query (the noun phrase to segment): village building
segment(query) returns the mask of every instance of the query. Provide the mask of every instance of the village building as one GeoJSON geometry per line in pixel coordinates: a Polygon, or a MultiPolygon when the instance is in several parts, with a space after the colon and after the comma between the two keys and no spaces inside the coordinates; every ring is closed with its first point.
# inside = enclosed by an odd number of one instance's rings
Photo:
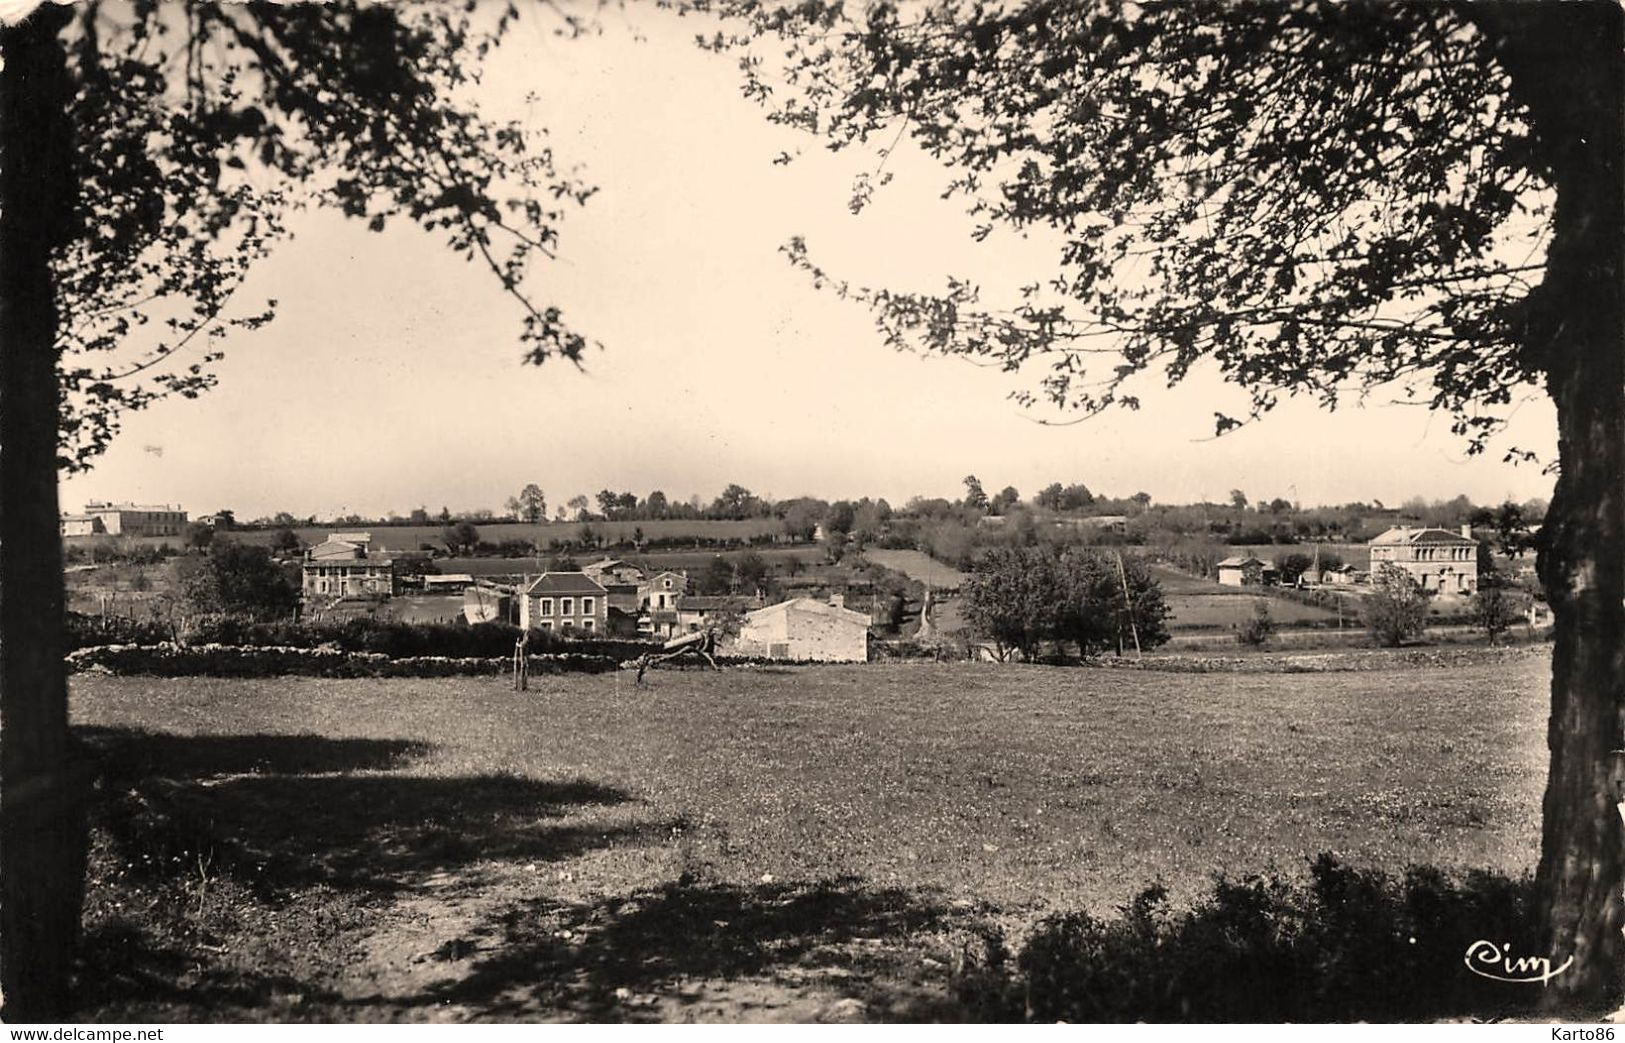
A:
{"type": "Polygon", "coordinates": [[[620,559],[605,558],[582,567],[582,573],[604,587],[608,605],[606,633],[619,637],[634,637],[640,632],[641,620],[646,605],[645,592],[647,574],[641,567],[620,559]]]}
{"type": "Polygon", "coordinates": [[[187,525],[187,512],[177,506],[122,504],[93,501],[86,504],[83,514],[65,516],[61,519],[60,530],[62,535],[173,536],[183,535],[187,525]]]}
{"type": "Polygon", "coordinates": [[[582,567],[581,572],[604,586],[610,583],[638,585],[644,583],[647,577],[645,571],[637,565],[620,559],[604,558],[582,567]]]}
{"type": "Polygon", "coordinates": [[[687,573],[679,571],[663,571],[648,577],[639,587],[640,614],[637,624],[637,633],[647,636],[669,638],[681,632],[677,610],[678,601],[686,595],[688,583],[687,573]]]}
{"type": "Polygon", "coordinates": [[[602,635],[609,632],[609,601],[605,587],[582,572],[546,572],[522,586],[520,600],[520,625],[522,629],[602,635]]]}
{"type": "Polygon", "coordinates": [[[306,551],[302,563],[302,589],[305,597],[387,597],[395,593],[395,562],[386,549],[373,547],[371,534],[362,532],[331,533],[325,541],[306,551]]]}
{"type": "Polygon", "coordinates": [[[1078,517],[1070,516],[1055,519],[1053,523],[1056,527],[1076,531],[1095,531],[1126,535],[1128,531],[1129,517],[1121,515],[1093,515],[1078,517]]]}
{"type": "Polygon", "coordinates": [[[1324,584],[1341,585],[1349,585],[1360,581],[1362,574],[1352,565],[1345,564],[1322,570],[1320,574],[1320,582],[1324,584]]]}
{"type": "Polygon", "coordinates": [[[100,518],[87,514],[72,514],[61,516],[59,520],[59,534],[64,537],[77,536],[89,536],[106,534],[106,530],[100,518]]]}
{"type": "Polygon", "coordinates": [[[423,589],[428,593],[461,593],[468,587],[473,585],[475,581],[473,575],[466,573],[454,573],[452,574],[429,574],[422,577],[423,589]]]}
{"type": "Polygon", "coordinates": [[[1229,586],[1255,586],[1271,584],[1276,581],[1278,573],[1274,565],[1252,555],[1228,557],[1216,565],[1217,583],[1229,586]]]}
{"type": "Polygon", "coordinates": [[[688,586],[688,577],[685,572],[675,571],[663,571],[650,576],[643,585],[643,603],[650,610],[674,608],[679,598],[686,594],[688,586]]]}
{"type": "Polygon", "coordinates": [[[868,658],[869,621],[867,614],[845,609],[842,596],[837,595],[827,602],[806,598],[798,598],[747,613],[735,645],[740,654],[780,659],[840,662],[865,662],[868,658]]]}
{"type": "Polygon", "coordinates": [[[1478,545],[1468,525],[1462,525],[1459,533],[1440,528],[1401,526],[1389,529],[1372,540],[1369,545],[1372,573],[1386,564],[1400,568],[1425,590],[1439,593],[1467,595],[1475,593],[1478,585],[1478,545]]]}
{"type": "Polygon", "coordinates": [[[685,595],[678,600],[675,612],[675,625],[672,636],[695,632],[720,623],[730,617],[741,617],[751,610],[762,606],[761,599],[733,595],[705,596],[685,595]]]}

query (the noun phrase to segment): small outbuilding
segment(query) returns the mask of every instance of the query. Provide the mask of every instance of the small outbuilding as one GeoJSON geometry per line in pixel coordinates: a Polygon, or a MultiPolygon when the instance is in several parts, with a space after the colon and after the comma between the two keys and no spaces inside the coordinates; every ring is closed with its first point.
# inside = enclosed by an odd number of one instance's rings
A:
{"type": "Polygon", "coordinates": [[[1265,585],[1275,581],[1277,572],[1274,566],[1253,555],[1228,557],[1216,565],[1217,582],[1222,585],[1235,586],[1252,586],[1265,585]]]}

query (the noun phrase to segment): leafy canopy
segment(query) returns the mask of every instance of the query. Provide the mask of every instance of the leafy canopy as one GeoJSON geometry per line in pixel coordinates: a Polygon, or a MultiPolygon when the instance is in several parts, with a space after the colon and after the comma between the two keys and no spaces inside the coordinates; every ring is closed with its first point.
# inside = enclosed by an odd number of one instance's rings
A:
{"type": "Polygon", "coordinates": [[[60,34],[69,62],[66,108],[74,128],[77,190],[63,205],[54,253],[64,405],[61,466],[69,470],[87,469],[116,433],[120,415],[168,395],[196,396],[215,383],[210,368],[230,332],[261,326],[274,316],[275,300],[240,310],[232,302],[250,267],[286,235],[288,211],[309,206],[333,207],[379,231],[393,220],[408,220],[441,237],[459,254],[486,267],[518,305],[525,359],[536,364],[557,355],[578,362],[588,343],[526,283],[533,259],[554,257],[565,205],[585,202],[594,190],[559,169],[537,131],[482,118],[469,99],[483,59],[520,15],[512,5],[491,14],[473,4],[401,5],[232,3],[164,4],[154,0],[92,0],[73,10],[40,13],[65,21],[60,34]]]}
{"type": "MultiPolygon", "coordinates": [[[[910,5],[720,0],[700,4],[737,20],[702,44],[741,51],[746,93],[769,108],[772,119],[822,136],[836,149],[872,142],[885,158],[905,137],[952,171],[944,195],[962,201],[979,224],[977,235],[1047,229],[1059,238],[1059,258],[1008,302],[985,304],[971,282],[951,279],[940,295],[855,287],[820,269],[801,238],[785,250],[818,281],[870,305],[892,345],[978,359],[1013,372],[1039,366],[1040,379],[1015,397],[1092,415],[1113,405],[1135,407],[1146,374],[1173,385],[1204,361],[1250,392],[1250,418],[1262,415],[1286,395],[1309,395],[1334,408],[1351,387],[1362,394],[1388,383],[1454,416],[1454,428],[1480,451],[1518,388],[1538,378],[1542,362],[1519,349],[1525,299],[1542,278],[1550,198],[1532,140],[1471,12],[1448,5],[1216,0],[1147,5],[1124,0],[1043,0],[1007,5],[958,0],[910,5]]],[[[859,209],[876,186],[861,178],[852,204],[859,209]]],[[[1244,421],[1218,414],[1220,433],[1244,421]]]]}

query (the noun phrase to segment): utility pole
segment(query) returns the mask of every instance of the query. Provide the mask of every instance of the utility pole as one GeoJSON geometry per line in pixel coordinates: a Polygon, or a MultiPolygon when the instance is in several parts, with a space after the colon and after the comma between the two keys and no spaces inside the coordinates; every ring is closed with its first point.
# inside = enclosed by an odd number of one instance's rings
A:
{"type": "Polygon", "coordinates": [[[1116,559],[1125,600],[1125,609],[1127,613],[1136,652],[1136,659],[1141,658],[1143,653],[1137,631],[1137,626],[1134,616],[1131,597],[1126,579],[1126,573],[1121,552],[1115,552],[1116,559]]]}

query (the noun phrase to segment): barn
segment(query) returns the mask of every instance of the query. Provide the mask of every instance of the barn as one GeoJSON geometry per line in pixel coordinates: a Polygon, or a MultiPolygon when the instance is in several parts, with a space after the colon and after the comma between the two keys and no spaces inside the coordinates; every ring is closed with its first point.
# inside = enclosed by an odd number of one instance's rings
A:
{"type": "Polygon", "coordinates": [[[740,654],[782,659],[839,662],[865,662],[868,658],[869,616],[846,608],[840,595],[827,602],[808,598],[797,598],[746,613],[734,650],[740,654]]]}

